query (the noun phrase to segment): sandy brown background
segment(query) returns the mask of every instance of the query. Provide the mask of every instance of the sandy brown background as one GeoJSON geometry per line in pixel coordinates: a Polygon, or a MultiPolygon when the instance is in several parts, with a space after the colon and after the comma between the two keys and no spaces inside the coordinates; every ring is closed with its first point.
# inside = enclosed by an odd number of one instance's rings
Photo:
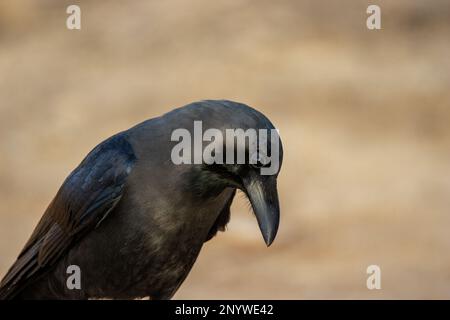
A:
{"type": "Polygon", "coordinates": [[[191,274],[174,298],[295,298],[450,298],[450,2],[409,0],[375,1],[382,9],[382,31],[369,31],[365,26],[367,1],[165,1],[42,1],[6,0],[0,2],[0,277],[7,271],[65,177],[97,143],[116,132],[195,100],[225,98],[250,104],[265,113],[280,130],[285,150],[284,166],[279,179],[282,215],[278,237],[271,248],[265,247],[253,216],[242,199],[235,203],[229,230],[206,244],[191,274]],[[65,26],[67,4],[80,4],[82,11],[82,31],[68,31],[65,26]],[[366,267],[372,264],[380,265],[382,272],[382,290],[366,289],[366,267]]]}

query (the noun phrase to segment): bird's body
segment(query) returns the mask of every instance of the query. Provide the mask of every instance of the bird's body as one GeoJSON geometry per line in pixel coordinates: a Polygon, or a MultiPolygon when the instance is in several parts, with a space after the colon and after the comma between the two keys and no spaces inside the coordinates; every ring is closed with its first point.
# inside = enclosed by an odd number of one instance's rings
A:
{"type": "Polygon", "coordinates": [[[1,283],[0,298],[56,299],[116,298],[121,299],[138,298],[148,296],[154,299],[166,299],[171,298],[188,274],[204,243],[225,227],[229,219],[231,204],[237,188],[218,176],[217,172],[212,173],[201,165],[175,165],[171,160],[171,150],[174,144],[171,140],[171,133],[179,127],[191,128],[194,119],[200,119],[209,127],[255,127],[272,125],[263,116],[247,106],[225,101],[205,101],[175,110],[163,116],[149,120],[116,135],[99,144],[68,177],[48,208],[22,252],[1,283]],[[66,283],[68,277],[67,268],[71,265],[77,265],[81,271],[81,289],[69,289],[66,283]],[[245,114],[247,118],[241,123],[237,120],[245,114]],[[230,119],[222,118],[230,113],[230,119]]]}
{"type": "Polygon", "coordinates": [[[189,220],[180,219],[177,224],[164,222],[164,213],[155,205],[149,204],[145,211],[126,209],[133,198],[124,195],[123,202],[101,225],[78,243],[59,261],[55,270],[22,293],[22,298],[28,299],[39,298],[50,298],[83,299],[91,297],[100,297],[125,299],[149,296],[153,299],[166,299],[171,297],[190,271],[209,232],[208,227],[213,225],[212,217],[217,216],[226,205],[228,199],[232,199],[232,190],[226,190],[205,210],[201,204],[187,206],[190,210],[180,210],[174,196],[174,202],[163,205],[170,212],[177,212],[189,220]],[[68,290],[65,282],[66,270],[69,265],[78,265],[82,273],[82,290],[68,290]],[[162,213],[157,218],[144,212],[153,212],[162,213]]]}

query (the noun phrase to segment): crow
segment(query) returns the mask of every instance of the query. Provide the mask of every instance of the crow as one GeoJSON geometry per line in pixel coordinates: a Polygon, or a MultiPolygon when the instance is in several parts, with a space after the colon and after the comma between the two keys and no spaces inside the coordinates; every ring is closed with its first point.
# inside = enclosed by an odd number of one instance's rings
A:
{"type": "MultiPolygon", "coordinates": [[[[65,180],[14,263],[0,283],[0,299],[131,299],[147,297],[151,299],[170,299],[188,275],[204,243],[214,237],[218,231],[224,231],[230,217],[230,207],[237,190],[241,190],[248,198],[267,246],[275,239],[279,223],[279,204],[277,186],[278,171],[271,175],[261,175],[261,168],[268,164],[258,160],[251,163],[248,156],[242,163],[190,163],[175,164],[171,157],[176,142],[172,138],[173,131],[182,127],[192,133],[194,121],[201,121],[204,128],[215,128],[221,132],[235,128],[275,130],[273,124],[261,113],[247,105],[226,100],[202,100],[171,111],[161,116],[143,122],[127,130],[114,135],[97,145],[65,180]],[[79,267],[80,288],[74,288],[67,285],[69,265],[79,267]]],[[[277,155],[281,168],[282,146],[280,141],[278,150],[270,150],[272,144],[268,144],[268,152],[277,155]]],[[[233,151],[242,146],[237,141],[233,151]]]]}

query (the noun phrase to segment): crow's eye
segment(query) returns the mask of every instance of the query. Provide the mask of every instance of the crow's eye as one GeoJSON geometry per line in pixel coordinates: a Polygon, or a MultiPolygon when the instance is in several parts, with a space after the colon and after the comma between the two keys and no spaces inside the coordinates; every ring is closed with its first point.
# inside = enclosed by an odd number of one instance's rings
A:
{"type": "Polygon", "coordinates": [[[255,168],[269,167],[270,165],[270,160],[269,162],[264,164],[263,162],[259,161],[258,162],[254,164],[250,164],[255,168]]]}
{"type": "Polygon", "coordinates": [[[260,152],[255,152],[250,158],[250,165],[254,167],[255,168],[269,167],[271,162],[269,158],[264,153],[260,152]]]}

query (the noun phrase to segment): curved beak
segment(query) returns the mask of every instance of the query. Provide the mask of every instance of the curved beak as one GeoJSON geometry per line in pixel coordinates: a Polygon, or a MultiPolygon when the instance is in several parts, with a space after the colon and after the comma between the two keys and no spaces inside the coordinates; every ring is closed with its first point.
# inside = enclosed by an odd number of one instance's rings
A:
{"type": "Polygon", "coordinates": [[[269,176],[261,175],[255,172],[254,172],[248,177],[243,179],[244,191],[249,199],[258,222],[260,230],[267,246],[270,246],[276,236],[278,230],[280,213],[279,203],[276,182],[276,176],[273,175],[269,176]]]}

